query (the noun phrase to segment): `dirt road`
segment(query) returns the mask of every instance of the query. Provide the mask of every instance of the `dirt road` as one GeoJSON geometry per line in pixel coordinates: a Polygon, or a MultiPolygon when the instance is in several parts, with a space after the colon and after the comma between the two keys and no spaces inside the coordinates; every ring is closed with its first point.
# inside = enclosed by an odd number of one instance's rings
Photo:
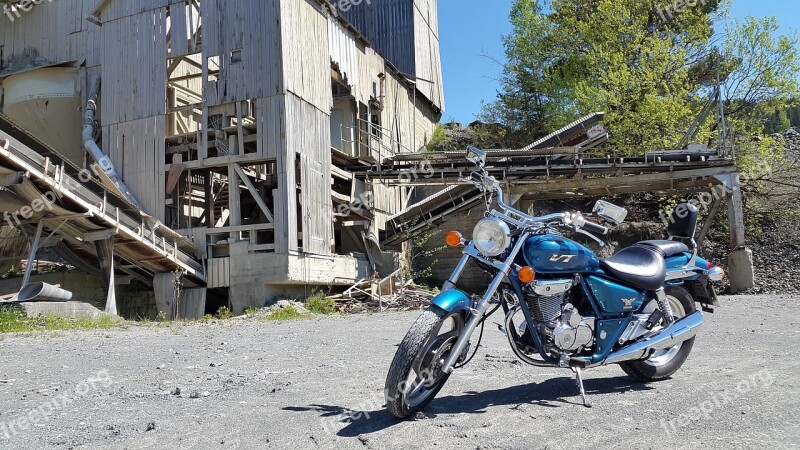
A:
{"type": "Polygon", "coordinates": [[[283,322],[229,321],[223,324],[132,328],[119,330],[1,337],[0,349],[0,448],[588,448],[727,448],[800,446],[800,380],[796,350],[800,341],[800,296],[722,297],[723,307],[708,319],[683,370],[672,379],[653,384],[636,384],[616,366],[588,370],[586,385],[595,407],[583,408],[569,371],[532,368],[515,363],[504,337],[492,325],[487,327],[483,348],[470,366],[455,373],[439,396],[419,420],[399,422],[382,409],[384,378],[395,348],[418,313],[392,313],[283,322]]]}

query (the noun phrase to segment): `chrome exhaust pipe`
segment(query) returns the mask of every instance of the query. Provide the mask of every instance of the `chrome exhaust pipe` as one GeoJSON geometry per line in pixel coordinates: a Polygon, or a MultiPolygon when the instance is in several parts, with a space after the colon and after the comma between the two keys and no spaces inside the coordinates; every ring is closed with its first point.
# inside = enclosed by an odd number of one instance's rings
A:
{"type": "Polygon", "coordinates": [[[628,345],[612,353],[603,361],[602,365],[614,364],[628,361],[646,359],[655,351],[666,349],[679,344],[696,336],[697,333],[704,322],[704,316],[701,311],[697,311],[676,321],[668,327],[649,339],[628,345]]]}

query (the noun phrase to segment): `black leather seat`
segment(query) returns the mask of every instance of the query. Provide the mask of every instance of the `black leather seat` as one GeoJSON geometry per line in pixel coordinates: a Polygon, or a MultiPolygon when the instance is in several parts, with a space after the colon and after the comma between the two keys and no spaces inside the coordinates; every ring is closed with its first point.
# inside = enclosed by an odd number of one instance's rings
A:
{"type": "Polygon", "coordinates": [[[642,241],[635,245],[640,246],[645,246],[658,249],[665,258],[667,258],[684,253],[688,252],[690,251],[687,245],[681,242],[666,240],[651,240],[647,241],[642,241]]]}
{"type": "Polygon", "coordinates": [[[666,279],[666,265],[664,259],[656,248],[641,246],[633,246],[622,250],[610,258],[601,260],[600,265],[605,272],[621,281],[642,289],[654,291],[662,287],[666,279]]]}

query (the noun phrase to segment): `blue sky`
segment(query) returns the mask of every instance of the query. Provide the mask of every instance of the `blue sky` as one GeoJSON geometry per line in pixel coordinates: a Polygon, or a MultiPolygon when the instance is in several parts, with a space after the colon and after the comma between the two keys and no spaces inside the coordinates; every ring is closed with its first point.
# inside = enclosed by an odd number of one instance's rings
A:
{"type": "MultiPolygon", "coordinates": [[[[508,16],[513,0],[439,0],[440,41],[445,85],[446,111],[442,120],[448,122],[452,120],[465,124],[474,121],[481,108],[481,103],[491,101],[500,85],[497,81],[501,73],[501,66],[487,56],[502,61],[504,56],[501,37],[511,32],[508,16]]],[[[797,0],[734,0],[731,10],[731,17],[742,18],[751,15],[756,17],[775,16],[781,26],[781,32],[786,33],[800,29],[799,5],[797,0]]],[[[665,5],[672,2],[665,0],[665,5]]]]}

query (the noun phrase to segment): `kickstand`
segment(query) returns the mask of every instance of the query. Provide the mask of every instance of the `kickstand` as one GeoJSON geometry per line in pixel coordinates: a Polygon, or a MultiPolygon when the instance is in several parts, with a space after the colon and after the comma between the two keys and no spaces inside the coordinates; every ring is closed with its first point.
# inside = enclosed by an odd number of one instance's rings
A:
{"type": "Polygon", "coordinates": [[[581,368],[577,367],[572,367],[571,369],[576,375],[576,384],[580,391],[581,396],[583,401],[583,405],[588,408],[593,407],[591,402],[586,394],[583,383],[582,372],[581,368]]]}

